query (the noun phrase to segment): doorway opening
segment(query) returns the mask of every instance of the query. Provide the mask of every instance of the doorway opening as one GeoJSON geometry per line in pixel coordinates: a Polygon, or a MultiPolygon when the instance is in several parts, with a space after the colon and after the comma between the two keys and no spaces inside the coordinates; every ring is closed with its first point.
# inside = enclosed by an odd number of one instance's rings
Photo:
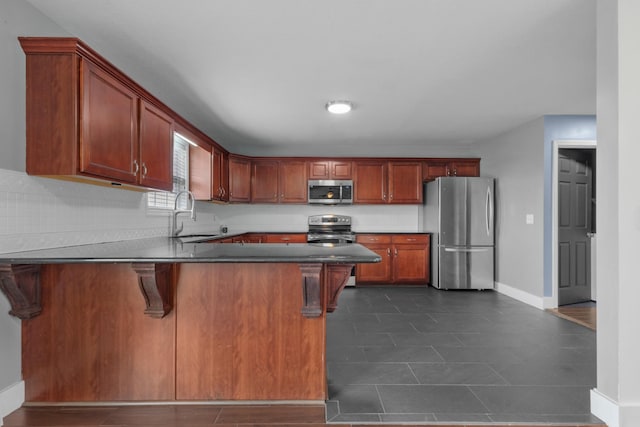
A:
{"type": "Polygon", "coordinates": [[[553,285],[556,307],[561,306],[582,307],[595,309],[596,294],[597,288],[595,271],[597,246],[595,225],[596,209],[596,141],[570,140],[554,141],[553,196],[553,242],[552,269],[553,285]]]}

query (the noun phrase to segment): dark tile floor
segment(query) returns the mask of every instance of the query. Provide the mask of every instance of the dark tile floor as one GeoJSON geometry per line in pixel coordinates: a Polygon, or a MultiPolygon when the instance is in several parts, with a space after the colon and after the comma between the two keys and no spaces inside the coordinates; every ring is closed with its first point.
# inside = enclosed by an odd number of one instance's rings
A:
{"type": "Polygon", "coordinates": [[[447,422],[496,423],[519,422],[544,423],[588,423],[601,421],[590,414],[589,393],[596,383],[596,337],[593,331],[492,291],[444,291],[421,287],[359,287],[344,289],[337,310],[329,315],[327,328],[329,401],[327,405],[327,421],[337,423],[382,422],[447,422]]]}

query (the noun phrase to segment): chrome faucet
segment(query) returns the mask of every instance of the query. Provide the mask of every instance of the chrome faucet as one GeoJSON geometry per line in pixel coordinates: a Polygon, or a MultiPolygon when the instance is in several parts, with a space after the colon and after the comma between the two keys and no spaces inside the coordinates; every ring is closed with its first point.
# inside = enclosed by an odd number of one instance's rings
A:
{"type": "Polygon", "coordinates": [[[172,224],[171,233],[173,237],[177,237],[182,231],[184,227],[184,223],[181,223],[178,229],[177,222],[177,218],[179,214],[188,213],[190,214],[190,218],[194,221],[196,220],[195,199],[193,193],[186,190],[184,190],[177,193],[174,203],[174,209],[172,213],[172,224]],[[190,209],[184,210],[178,210],[178,200],[182,194],[187,194],[187,207],[189,203],[189,198],[191,201],[191,205],[190,209]]]}

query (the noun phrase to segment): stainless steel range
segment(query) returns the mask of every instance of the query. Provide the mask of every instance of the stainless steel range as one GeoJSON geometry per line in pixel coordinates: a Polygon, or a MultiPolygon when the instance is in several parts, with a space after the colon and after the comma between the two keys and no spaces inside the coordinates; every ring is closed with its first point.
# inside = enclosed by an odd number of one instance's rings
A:
{"type": "MultiPolygon", "coordinates": [[[[355,242],[356,238],[355,234],[351,229],[351,217],[342,215],[324,214],[326,215],[317,215],[309,216],[308,221],[307,243],[330,244],[350,244],[355,242]]],[[[355,267],[354,267],[348,280],[346,286],[355,286],[356,282],[355,273],[355,267]]]]}
{"type": "Polygon", "coordinates": [[[313,215],[308,218],[308,226],[307,243],[353,243],[355,240],[355,233],[351,231],[351,216],[325,214],[327,215],[313,215]]]}

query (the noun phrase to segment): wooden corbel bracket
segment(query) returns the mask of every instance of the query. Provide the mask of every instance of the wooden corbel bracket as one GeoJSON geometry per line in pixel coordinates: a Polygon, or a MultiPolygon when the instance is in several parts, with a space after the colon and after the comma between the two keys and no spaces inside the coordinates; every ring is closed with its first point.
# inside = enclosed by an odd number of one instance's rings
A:
{"type": "Polygon", "coordinates": [[[40,265],[36,264],[24,265],[26,264],[0,264],[0,288],[8,299],[11,306],[10,314],[23,320],[32,318],[40,314],[42,310],[41,301],[40,265]]]}
{"type": "Polygon", "coordinates": [[[173,308],[174,291],[172,272],[173,264],[163,263],[159,264],[149,263],[132,263],[132,267],[138,276],[138,282],[140,290],[144,298],[146,306],[144,313],[149,316],[155,318],[162,318],[168,314],[173,308]]]}
{"type": "Polygon", "coordinates": [[[332,312],[337,308],[338,298],[340,294],[346,285],[350,277],[354,264],[329,264],[327,267],[327,284],[328,288],[327,292],[328,294],[327,309],[326,307],[327,312],[332,312]]]}
{"type": "Polygon", "coordinates": [[[313,318],[320,317],[322,314],[321,278],[322,264],[316,263],[310,263],[308,264],[299,264],[299,267],[302,273],[302,286],[303,306],[301,311],[303,316],[309,318],[313,318]]]}

